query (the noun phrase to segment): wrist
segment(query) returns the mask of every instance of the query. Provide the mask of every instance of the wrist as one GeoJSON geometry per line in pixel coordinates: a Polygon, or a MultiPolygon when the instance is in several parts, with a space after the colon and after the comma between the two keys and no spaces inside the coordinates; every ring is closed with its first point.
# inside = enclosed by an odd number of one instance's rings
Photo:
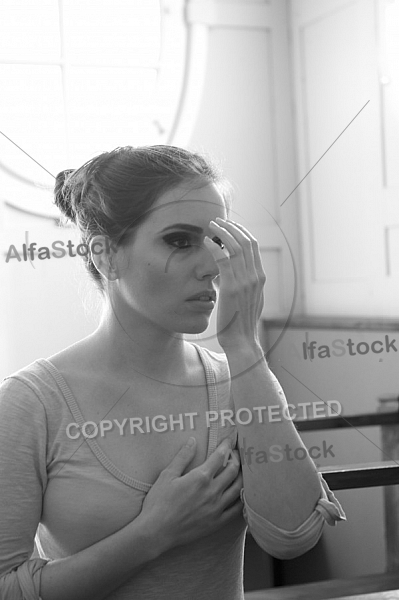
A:
{"type": "Polygon", "coordinates": [[[232,360],[237,359],[248,360],[264,358],[265,354],[263,349],[259,341],[255,339],[256,340],[250,341],[243,341],[237,342],[228,346],[222,347],[228,359],[231,358],[232,360]]]}
{"type": "Polygon", "coordinates": [[[225,352],[229,365],[232,376],[238,373],[242,373],[262,363],[266,363],[264,350],[258,342],[255,342],[251,344],[238,344],[233,348],[225,350],[225,352]]]}
{"type": "Polygon", "coordinates": [[[161,529],[157,524],[155,520],[151,518],[151,515],[148,515],[142,512],[132,523],[136,524],[138,531],[138,536],[142,545],[143,552],[146,556],[148,561],[153,560],[157,558],[171,547],[171,545],[161,533],[161,529]]]}

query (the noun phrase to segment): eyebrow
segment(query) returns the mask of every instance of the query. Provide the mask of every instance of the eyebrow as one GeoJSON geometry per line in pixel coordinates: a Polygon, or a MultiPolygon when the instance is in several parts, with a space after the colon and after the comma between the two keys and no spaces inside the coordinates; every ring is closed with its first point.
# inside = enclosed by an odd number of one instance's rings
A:
{"type": "Polygon", "coordinates": [[[203,232],[203,228],[195,226],[190,224],[182,223],[177,223],[166,227],[162,230],[161,229],[161,233],[172,229],[181,229],[200,234],[203,232]]]}

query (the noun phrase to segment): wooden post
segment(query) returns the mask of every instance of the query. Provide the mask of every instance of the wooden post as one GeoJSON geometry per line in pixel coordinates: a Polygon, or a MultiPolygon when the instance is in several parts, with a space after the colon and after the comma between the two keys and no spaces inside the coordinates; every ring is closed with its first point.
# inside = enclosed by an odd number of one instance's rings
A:
{"type": "MultiPolygon", "coordinates": [[[[386,568],[387,572],[399,571],[399,485],[389,485],[384,487],[385,534],[387,563],[386,568]]],[[[391,425],[385,425],[381,427],[382,451],[382,460],[386,461],[393,460],[399,463],[399,425],[396,423],[391,425]]],[[[378,412],[390,412],[399,410],[399,396],[391,395],[386,395],[379,398],[378,412]]]]}

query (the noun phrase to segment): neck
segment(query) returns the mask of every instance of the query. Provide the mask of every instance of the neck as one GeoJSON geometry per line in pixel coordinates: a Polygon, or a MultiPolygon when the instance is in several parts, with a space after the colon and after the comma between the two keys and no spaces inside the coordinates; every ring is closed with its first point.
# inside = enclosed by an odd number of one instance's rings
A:
{"type": "Polygon", "coordinates": [[[128,314],[116,314],[111,306],[107,306],[103,314],[101,322],[97,330],[90,336],[95,343],[97,358],[106,368],[122,377],[131,378],[133,372],[157,381],[174,383],[184,376],[184,371],[187,360],[188,343],[183,338],[183,334],[166,331],[156,324],[144,318],[130,309],[128,314]]]}

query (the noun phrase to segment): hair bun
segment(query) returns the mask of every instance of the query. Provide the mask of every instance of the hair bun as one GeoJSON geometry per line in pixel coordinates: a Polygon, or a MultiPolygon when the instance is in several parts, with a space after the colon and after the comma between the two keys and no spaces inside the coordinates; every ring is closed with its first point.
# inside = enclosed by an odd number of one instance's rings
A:
{"type": "Polygon", "coordinates": [[[68,184],[70,176],[74,171],[74,169],[67,169],[57,174],[54,189],[54,200],[55,204],[67,218],[74,222],[75,222],[76,214],[72,203],[71,194],[72,186],[68,184]]]}

